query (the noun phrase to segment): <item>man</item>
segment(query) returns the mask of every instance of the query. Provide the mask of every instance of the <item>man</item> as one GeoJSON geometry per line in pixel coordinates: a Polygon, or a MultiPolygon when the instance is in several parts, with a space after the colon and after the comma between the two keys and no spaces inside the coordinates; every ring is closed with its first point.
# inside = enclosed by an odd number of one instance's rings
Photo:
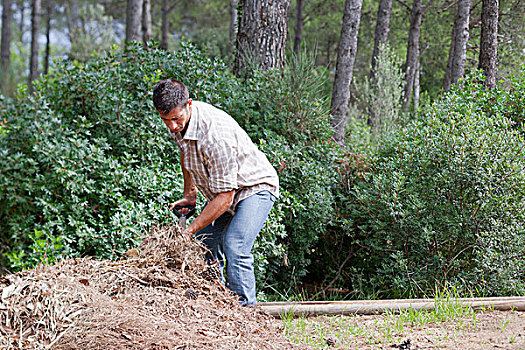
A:
{"type": "MultiPolygon", "coordinates": [[[[196,205],[197,189],[201,192],[208,201],[201,214],[184,230],[183,234],[194,235],[205,243],[210,250],[213,258],[223,267],[226,259],[225,273],[226,285],[240,297],[240,302],[244,305],[255,305],[256,300],[255,281],[251,249],[279,193],[279,180],[276,172],[262,152],[258,150],[244,130],[227,113],[203,102],[192,101],[185,85],[174,79],[161,80],[154,89],[153,98],[155,106],[179,147],[184,183],[184,191],[183,198],[171,204],[169,209],[196,205]]],[[[188,209],[183,208],[179,212],[186,213],[188,209]]]]}

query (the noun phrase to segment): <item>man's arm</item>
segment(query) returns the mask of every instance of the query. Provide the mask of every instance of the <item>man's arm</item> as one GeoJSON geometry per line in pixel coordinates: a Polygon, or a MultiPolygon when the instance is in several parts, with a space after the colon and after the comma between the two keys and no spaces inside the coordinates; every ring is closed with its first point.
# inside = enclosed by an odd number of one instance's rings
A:
{"type": "MultiPolygon", "coordinates": [[[[183,175],[184,187],[183,198],[175,202],[170,204],[170,211],[176,206],[195,206],[196,204],[197,193],[197,189],[191,178],[191,177],[185,166],[184,157],[181,151],[180,158],[181,166],[183,175]]],[[[190,211],[185,208],[179,211],[184,214],[190,211]]]]}
{"type": "Polygon", "coordinates": [[[183,232],[192,235],[199,231],[210,224],[219,217],[231,207],[235,194],[235,190],[231,190],[231,191],[219,193],[217,197],[210,202],[203,210],[201,214],[195,218],[195,219],[183,232]]]}

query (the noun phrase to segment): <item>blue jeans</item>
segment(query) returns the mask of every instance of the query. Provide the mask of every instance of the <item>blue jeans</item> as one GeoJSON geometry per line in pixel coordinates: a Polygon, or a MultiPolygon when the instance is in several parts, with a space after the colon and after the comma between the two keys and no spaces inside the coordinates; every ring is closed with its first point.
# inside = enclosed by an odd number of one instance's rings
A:
{"type": "Polygon", "coordinates": [[[254,270],[253,265],[254,261],[251,251],[256,238],[262,228],[267,217],[276,199],[269,191],[262,191],[242,200],[237,205],[234,216],[227,212],[196,234],[197,239],[201,240],[208,248],[210,252],[207,258],[212,261],[217,260],[224,271],[227,287],[239,296],[242,305],[256,305],[256,294],[254,270]]]}

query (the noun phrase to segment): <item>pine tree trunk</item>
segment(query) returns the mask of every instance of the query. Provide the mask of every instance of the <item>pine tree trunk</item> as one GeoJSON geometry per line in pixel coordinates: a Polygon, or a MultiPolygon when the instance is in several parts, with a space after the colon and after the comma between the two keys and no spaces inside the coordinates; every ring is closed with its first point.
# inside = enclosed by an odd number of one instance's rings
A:
{"type": "Polygon", "coordinates": [[[161,41],[160,48],[165,49],[163,50],[168,50],[168,34],[169,30],[168,9],[168,0],[162,0],[162,9],[161,36],[161,41]]]}
{"type": "Polygon", "coordinates": [[[297,0],[296,7],[295,25],[294,30],[294,44],[293,49],[296,56],[300,55],[301,46],[303,34],[304,20],[304,11],[307,0],[297,0]]]}
{"type": "Polygon", "coordinates": [[[30,92],[34,91],[33,83],[38,77],[38,38],[40,23],[41,0],[33,0],[32,5],[31,30],[31,44],[30,65],[29,84],[28,82],[30,92]]]}
{"type": "Polygon", "coordinates": [[[23,39],[23,35],[25,31],[25,25],[24,27],[25,21],[25,2],[23,1],[22,0],[19,6],[20,6],[20,22],[18,23],[19,35],[19,39],[20,43],[24,43],[23,39]]]}
{"type": "Polygon", "coordinates": [[[448,90],[449,86],[458,82],[458,80],[464,76],[467,51],[467,46],[469,35],[469,17],[471,4],[471,0],[459,0],[454,23],[453,36],[451,44],[451,48],[448,52],[452,54],[452,58],[449,57],[449,65],[447,65],[446,81],[445,90],[448,90]]]}
{"type": "Polygon", "coordinates": [[[77,26],[79,25],[79,17],[78,13],[79,7],[79,0],[71,0],[70,17],[70,25],[73,29],[77,26]]]}
{"type": "Polygon", "coordinates": [[[67,1],[65,6],[67,15],[67,21],[69,40],[73,43],[75,40],[76,33],[75,35],[76,28],[79,26],[79,20],[78,11],[79,5],[78,0],[70,0],[72,1],[67,1]]]}
{"type": "Polygon", "coordinates": [[[238,17],[238,12],[237,8],[238,4],[238,0],[231,0],[230,3],[230,17],[229,40],[229,53],[231,58],[233,58],[233,55],[235,51],[235,45],[237,33],[238,17]]]}
{"type": "Polygon", "coordinates": [[[388,36],[389,32],[389,24],[391,13],[392,4],[392,0],[380,0],[377,17],[377,21],[375,30],[374,41],[374,47],[372,59],[371,64],[371,69],[370,76],[373,80],[375,76],[376,62],[381,53],[380,51],[387,43],[388,36]]]}
{"type": "Polygon", "coordinates": [[[12,33],[12,19],[13,15],[12,10],[12,0],[3,0],[2,3],[3,12],[2,13],[2,29],[1,34],[0,57],[0,88],[5,92],[7,88],[9,82],[10,70],[10,56],[11,52],[10,48],[12,33]]]}
{"type": "Polygon", "coordinates": [[[407,49],[407,54],[405,66],[405,79],[403,110],[404,108],[405,112],[408,108],[413,90],[413,86],[416,66],[418,58],[419,46],[419,40],[421,28],[422,12],[422,0],[414,0],[412,9],[410,26],[407,49]]]}
{"type": "Polygon", "coordinates": [[[344,145],[345,132],[350,98],[350,86],[352,79],[354,62],[356,57],[358,33],[360,21],[362,4],[362,0],[346,0],[343,16],[341,35],[338,47],[336,70],[331,101],[330,113],[332,118],[331,123],[334,133],[334,139],[338,144],[344,145]]]}
{"type": "Polygon", "coordinates": [[[44,59],[44,75],[48,74],[50,55],[50,36],[51,24],[52,6],[52,2],[51,0],[47,0],[46,9],[47,14],[46,23],[46,47],[44,59]]]}
{"type": "Polygon", "coordinates": [[[237,39],[237,47],[234,65],[234,71],[238,76],[254,63],[258,67],[262,69],[278,69],[282,68],[285,58],[285,47],[287,32],[287,17],[290,0],[275,0],[271,1],[263,0],[241,0],[242,14],[239,23],[237,39]]]}
{"type": "Polygon", "coordinates": [[[143,0],[143,11],[142,15],[143,15],[142,21],[143,37],[143,42],[145,43],[149,42],[152,38],[152,28],[151,7],[151,0],[143,0]]]}
{"type": "Polygon", "coordinates": [[[451,37],[451,41],[449,49],[449,54],[448,59],[443,86],[445,91],[447,91],[451,83],[451,77],[452,63],[454,56],[454,51],[456,39],[455,37],[456,35],[456,27],[454,24],[453,27],[451,37]]]}
{"type": "Polygon", "coordinates": [[[481,35],[480,44],[479,68],[482,69],[486,77],[485,86],[492,90],[496,86],[498,39],[497,41],[498,21],[498,13],[499,5],[498,0],[483,0],[482,3],[481,35]]]}
{"type": "Polygon", "coordinates": [[[417,116],[418,108],[419,110],[420,90],[420,56],[418,53],[418,58],[417,60],[415,73],[414,80],[414,98],[413,102],[414,108],[414,115],[417,116]]]}
{"type": "Polygon", "coordinates": [[[141,39],[142,18],[143,0],[127,0],[126,19],[126,42],[130,42],[134,41],[139,42],[141,39]]]}

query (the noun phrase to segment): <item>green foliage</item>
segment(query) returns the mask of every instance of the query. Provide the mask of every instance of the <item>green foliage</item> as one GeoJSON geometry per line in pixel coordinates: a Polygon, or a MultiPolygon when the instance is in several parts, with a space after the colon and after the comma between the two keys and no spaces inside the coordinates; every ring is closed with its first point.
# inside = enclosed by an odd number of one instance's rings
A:
{"type": "Polygon", "coordinates": [[[525,189],[525,142],[508,108],[510,101],[518,101],[524,85],[523,73],[511,89],[488,91],[484,88],[480,76],[471,77],[452,90],[423,113],[420,119],[412,123],[400,132],[384,140],[381,148],[360,166],[353,163],[346,177],[353,183],[348,189],[347,195],[340,199],[350,230],[349,241],[354,250],[352,284],[368,291],[380,291],[381,296],[400,297],[430,294],[436,285],[453,285],[462,293],[468,292],[481,295],[506,295],[525,293],[524,229],[525,189]]]}
{"type": "Polygon", "coordinates": [[[177,151],[155,114],[150,101],[153,84],[158,78],[155,69],[143,70],[142,66],[153,65],[145,50],[134,50],[120,55],[112,52],[105,57],[85,64],[70,62],[59,62],[56,74],[37,83],[37,95],[29,96],[23,87],[15,99],[7,103],[4,112],[9,132],[0,141],[0,170],[0,226],[3,252],[12,268],[31,266],[43,259],[42,239],[49,244],[44,253],[50,261],[63,255],[72,256],[94,255],[106,258],[114,258],[138,243],[138,239],[153,223],[169,221],[166,205],[174,197],[180,195],[181,184],[179,164],[165,155],[176,155],[177,151]],[[37,242],[32,237],[33,232],[41,232],[37,242]]]}
{"type": "Polygon", "coordinates": [[[36,95],[28,95],[27,88],[22,86],[15,99],[0,101],[9,132],[0,137],[0,230],[4,263],[12,269],[28,268],[41,261],[52,261],[62,256],[79,256],[92,255],[104,258],[115,258],[139,242],[140,237],[154,224],[174,222],[166,205],[183,194],[177,149],[154,109],[151,99],[153,85],[161,78],[173,77],[188,85],[192,98],[214,104],[236,118],[266,153],[280,173],[282,194],[257,241],[254,250],[258,285],[286,286],[306,274],[311,250],[333,214],[332,186],[337,178],[328,176],[335,166],[326,101],[317,96],[316,90],[326,76],[312,68],[312,62],[291,62],[283,77],[277,72],[255,72],[246,80],[235,79],[223,62],[205,57],[194,46],[182,43],[177,52],[171,53],[156,48],[131,45],[124,52],[111,51],[104,57],[81,63],[77,61],[58,61],[55,74],[38,81],[36,95]]]}
{"type": "Polygon", "coordinates": [[[192,42],[199,48],[205,50],[207,55],[211,57],[224,58],[228,57],[229,51],[229,30],[222,28],[212,28],[200,27],[193,33],[192,38],[192,42]]]}
{"type": "Polygon", "coordinates": [[[285,223],[287,236],[284,242],[287,248],[287,254],[284,261],[271,261],[269,274],[275,272],[277,277],[271,279],[280,282],[278,288],[282,290],[300,282],[307,274],[314,263],[316,244],[335,214],[334,197],[332,192],[338,180],[336,159],[340,151],[330,142],[331,132],[327,100],[317,92],[324,86],[326,77],[323,70],[314,68],[314,57],[305,54],[300,57],[290,57],[281,77],[277,71],[263,77],[252,73],[247,85],[258,88],[253,93],[258,107],[264,112],[258,116],[251,115],[246,127],[257,135],[265,135],[263,149],[279,172],[281,187],[289,192],[290,200],[285,207],[285,223]]]}
{"type": "MultiPolygon", "coordinates": [[[[403,92],[403,74],[401,70],[401,61],[390,48],[387,46],[381,49],[381,54],[377,59],[375,71],[375,78],[371,79],[367,76],[363,78],[361,82],[355,84],[354,102],[351,107],[350,112],[350,117],[356,120],[361,119],[365,122],[369,122],[373,126],[372,130],[374,139],[380,140],[388,134],[402,127],[406,122],[406,115],[402,112],[401,99],[403,92]]],[[[349,128],[354,128],[354,125],[350,125],[349,128]]]]}

